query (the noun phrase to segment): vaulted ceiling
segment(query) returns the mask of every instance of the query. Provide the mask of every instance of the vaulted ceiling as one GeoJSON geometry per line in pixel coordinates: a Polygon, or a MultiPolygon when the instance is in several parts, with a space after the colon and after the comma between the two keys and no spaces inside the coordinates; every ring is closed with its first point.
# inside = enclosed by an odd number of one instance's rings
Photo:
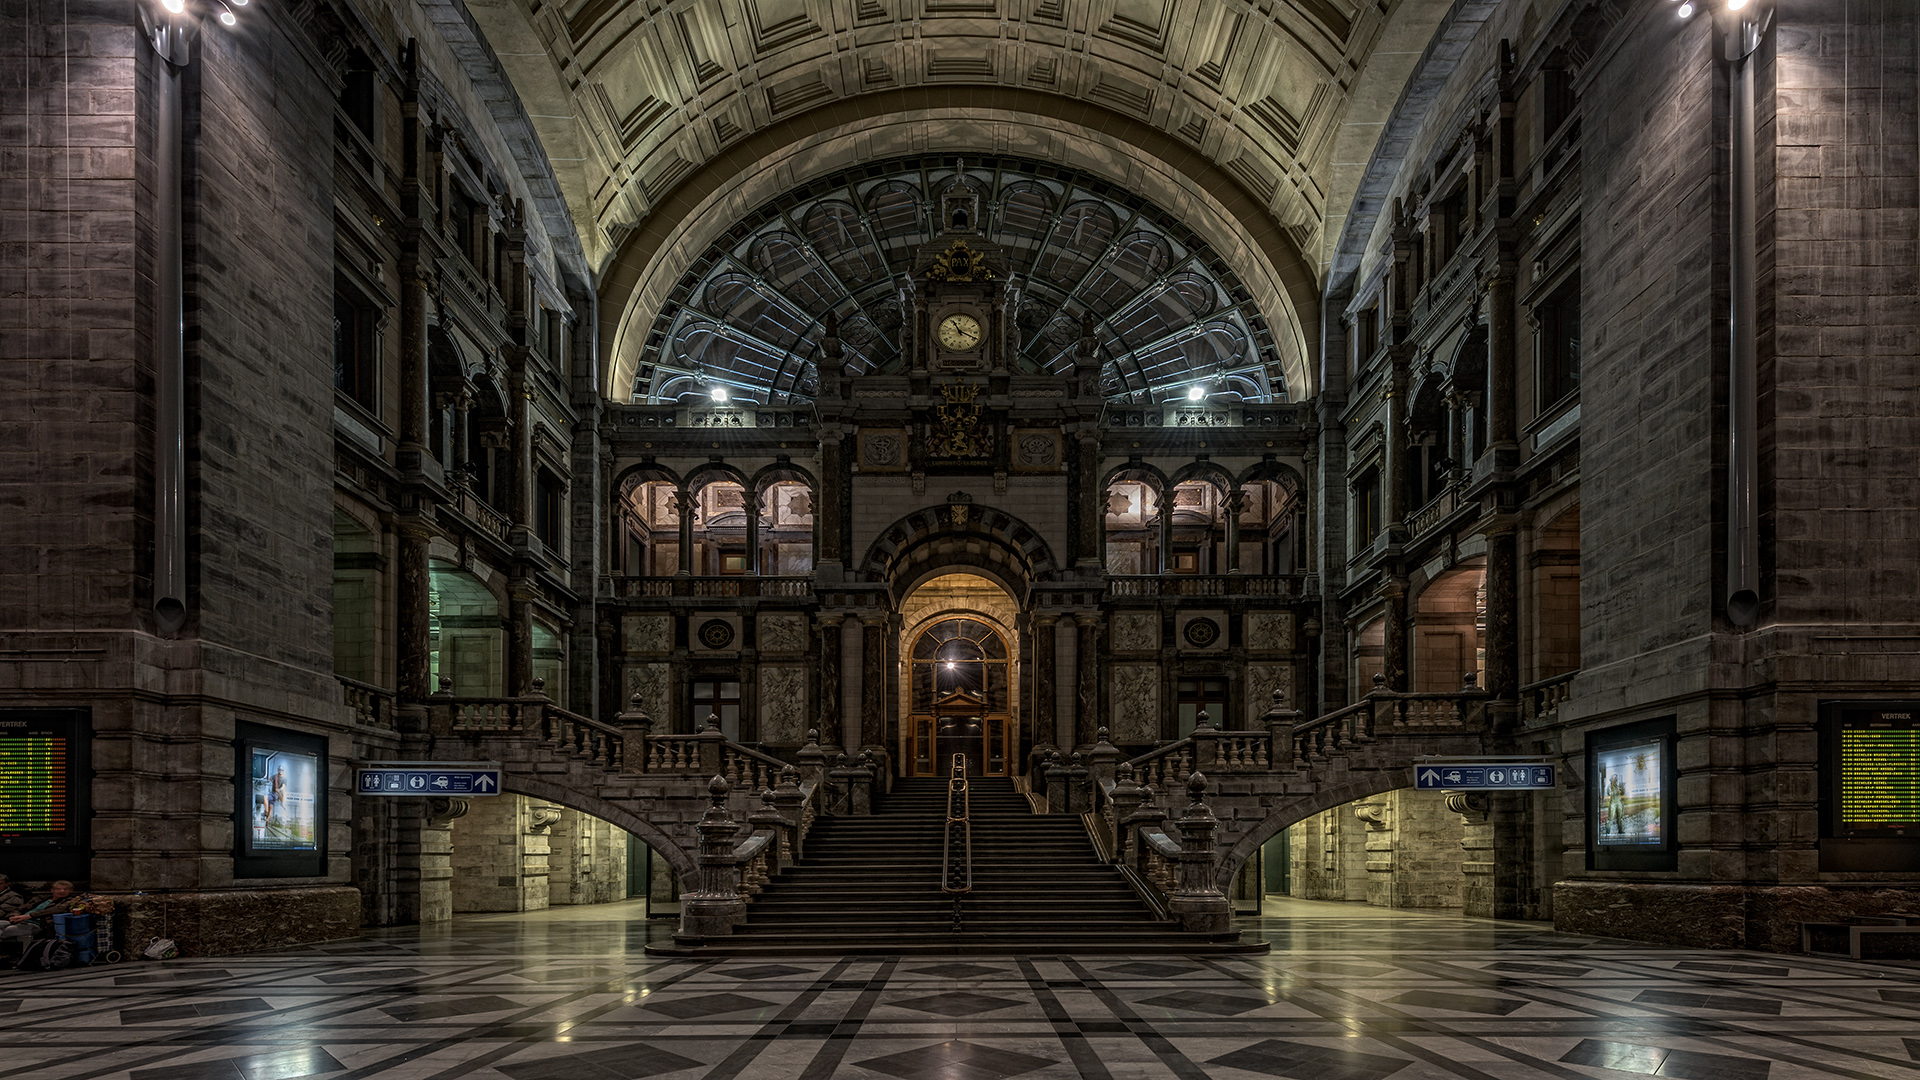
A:
{"type": "Polygon", "coordinates": [[[600,276],[603,390],[624,401],[643,363],[647,336],[691,263],[735,223],[786,192],[861,163],[911,154],[1006,154],[1059,162],[1136,193],[1189,227],[1225,261],[1274,330],[1276,353],[1296,396],[1312,393],[1319,285],[1338,225],[1381,127],[1448,0],[562,0],[469,0],[468,8],[515,86],[573,213],[588,261],[600,276]]]}

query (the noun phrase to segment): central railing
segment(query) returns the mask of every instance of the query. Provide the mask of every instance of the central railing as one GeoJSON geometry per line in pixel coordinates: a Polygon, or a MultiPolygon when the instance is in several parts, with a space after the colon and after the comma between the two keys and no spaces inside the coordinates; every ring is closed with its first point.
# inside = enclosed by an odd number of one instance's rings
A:
{"type": "Polygon", "coordinates": [[[608,578],[610,592],[615,598],[630,599],[683,597],[704,598],[805,598],[813,593],[813,578],[801,576],[766,576],[748,575],[639,577],[614,575],[608,578]]]}
{"type": "Polygon", "coordinates": [[[952,931],[957,932],[962,929],[962,900],[972,890],[972,871],[969,801],[965,754],[954,754],[951,765],[942,853],[942,873],[943,891],[953,902],[952,931]]]}

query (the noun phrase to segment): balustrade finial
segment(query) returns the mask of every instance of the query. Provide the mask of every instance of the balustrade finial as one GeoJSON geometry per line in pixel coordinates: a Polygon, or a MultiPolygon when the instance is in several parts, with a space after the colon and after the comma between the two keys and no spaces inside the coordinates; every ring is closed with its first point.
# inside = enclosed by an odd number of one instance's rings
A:
{"type": "Polygon", "coordinates": [[[1386,677],[1384,673],[1376,672],[1372,678],[1372,684],[1375,691],[1384,690],[1386,683],[1386,677]]]}
{"type": "Polygon", "coordinates": [[[438,682],[439,692],[443,694],[448,694],[452,693],[453,681],[449,676],[439,676],[438,682]]]}
{"type": "Polygon", "coordinates": [[[1473,671],[1466,671],[1463,676],[1463,689],[1467,691],[1472,691],[1477,689],[1477,672],[1473,671]]]}
{"type": "Polygon", "coordinates": [[[1097,728],[1096,737],[1096,743],[1104,744],[1109,742],[1110,733],[1109,728],[1103,725],[1097,728]]]}
{"type": "Polygon", "coordinates": [[[531,684],[533,690],[536,694],[544,692],[545,682],[543,677],[536,676],[532,679],[531,684]]]}
{"type": "Polygon", "coordinates": [[[721,728],[721,722],[719,717],[716,712],[710,712],[706,719],[705,730],[710,731],[719,731],[721,728]]]}
{"type": "Polygon", "coordinates": [[[1207,781],[1202,773],[1196,770],[1188,778],[1186,784],[1191,803],[1202,803],[1206,790],[1207,781]]]}
{"type": "Polygon", "coordinates": [[[1274,708],[1284,708],[1285,704],[1285,689],[1276,686],[1271,693],[1274,708]]]}
{"type": "Polygon", "coordinates": [[[806,742],[817,746],[819,738],[819,732],[817,728],[809,728],[806,732],[806,742]]]}

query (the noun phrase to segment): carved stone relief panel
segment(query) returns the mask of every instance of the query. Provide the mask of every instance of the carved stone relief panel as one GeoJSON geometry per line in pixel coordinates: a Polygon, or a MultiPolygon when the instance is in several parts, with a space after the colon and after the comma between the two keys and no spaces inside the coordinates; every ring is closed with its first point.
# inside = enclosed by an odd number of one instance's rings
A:
{"type": "Polygon", "coordinates": [[[858,438],[859,453],[858,462],[863,470],[884,472],[905,470],[908,463],[908,445],[905,430],[862,431],[858,438]]]}
{"type": "Polygon", "coordinates": [[[1111,646],[1114,652],[1135,652],[1156,651],[1160,646],[1160,620],[1157,612],[1124,612],[1113,615],[1111,646]]]}
{"type": "Polygon", "coordinates": [[[759,617],[758,636],[758,650],[765,654],[785,654],[804,653],[809,645],[806,617],[797,615],[763,615],[759,617]]]}
{"type": "Polygon", "coordinates": [[[673,650],[673,626],[672,617],[668,615],[630,615],[622,617],[622,634],[626,652],[636,654],[665,653],[673,650]]]}
{"type": "Polygon", "coordinates": [[[1152,742],[1159,738],[1159,703],[1160,671],[1157,664],[1122,664],[1113,666],[1111,693],[1113,711],[1110,738],[1114,743],[1133,744],[1152,742]]]}
{"type": "Polygon", "coordinates": [[[622,698],[622,706],[624,710],[636,695],[640,698],[640,706],[654,722],[656,733],[669,730],[671,715],[670,685],[671,666],[663,664],[630,664],[626,666],[625,692],[622,698]]]}
{"type": "Polygon", "coordinates": [[[1257,612],[1246,615],[1246,646],[1249,650],[1262,651],[1291,651],[1293,647],[1293,614],[1289,612],[1257,612]]]}
{"type": "Polygon", "coordinates": [[[1284,692],[1287,708],[1298,708],[1296,693],[1294,664],[1288,663],[1250,663],[1246,669],[1246,701],[1248,713],[1246,718],[1249,727],[1258,725],[1272,702],[1272,692],[1277,688],[1284,692]]]}
{"type": "Polygon", "coordinates": [[[761,665],[758,670],[760,694],[759,715],[760,736],[763,741],[775,744],[802,744],[809,723],[806,667],[798,665],[761,665]]]}
{"type": "Polygon", "coordinates": [[[1028,430],[1016,431],[1013,440],[1013,463],[1019,469],[1053,471],[1063,463],[1062,434],[1056,430],[1028,430]]]}

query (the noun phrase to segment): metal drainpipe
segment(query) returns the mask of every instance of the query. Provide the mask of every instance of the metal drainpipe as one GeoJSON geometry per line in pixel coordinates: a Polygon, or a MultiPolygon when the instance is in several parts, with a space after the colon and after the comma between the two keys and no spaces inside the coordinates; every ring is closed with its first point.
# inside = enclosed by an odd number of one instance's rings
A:
{"type": "Polygon", "coordinates": [[[154,611],[158,632],[170,637],[186,624],[186,533],[184,517],[184,475],[185,439],[183,229],[181,179],[183,136],[182,72],[191,57],[188,29],[172,19],[161,17],[149,24],[146,36],[157,57],[156,139],[154,156],[156,177],[155,346],[156,401],[154,487],[154,611]]]}
{"type": "Polygon", "coordinates": [[[1756,234],[1755,157],[1756,121],[1754,56],[1769,19],[1765,12],[1756,12],[1749,16],[1738,16],[1725,35],[1726,58],[1734,65],[1730,89],[1730,317],[1728,478],[1727,616],[1738,627],[1752,627],[1759,617],[1757,475],[1756,234]]]}

